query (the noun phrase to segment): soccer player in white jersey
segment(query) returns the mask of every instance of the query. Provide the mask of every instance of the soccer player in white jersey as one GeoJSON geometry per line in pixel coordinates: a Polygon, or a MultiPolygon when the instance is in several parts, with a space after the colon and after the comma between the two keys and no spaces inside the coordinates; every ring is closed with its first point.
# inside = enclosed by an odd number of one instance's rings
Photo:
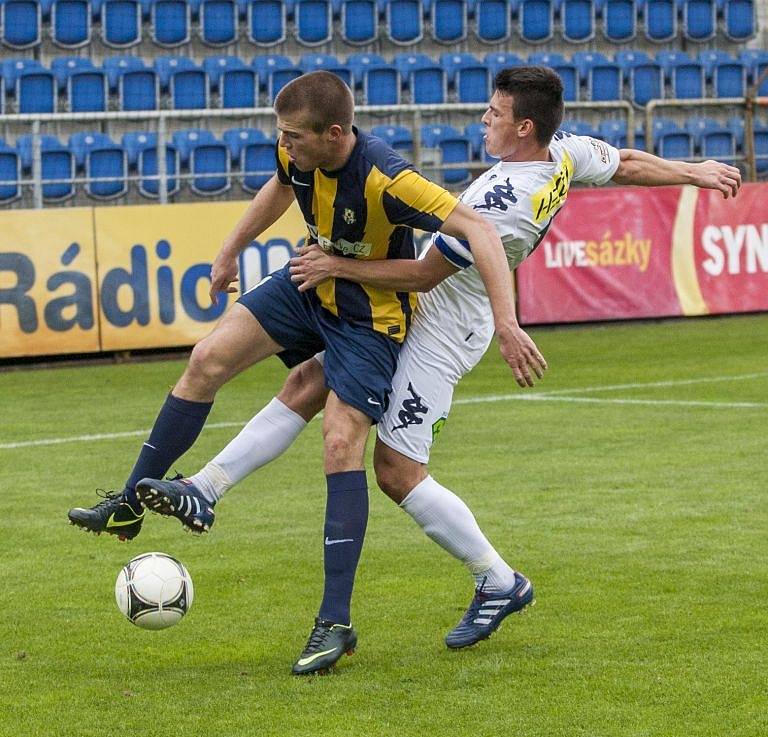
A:
{"type": "MultiPolygon", "coordinates": [[[[476,582],[475,595],[463,618],[446,637],[447,646],[459,649],[491,636],[507,615],[520,610],[533,600],[531,581],[508,565],[485,537],[464,501],[429,475],[427,464],[432,441],[448,416],[455,384],[480,361],[493,336],[493,321],[489,301],[466,242],[437,233],[420,261],[369,262],[329,256],[314,246],[292,261],[292,277],[306,290],[331,277],[421,293],[410,332],[401,351],[387,411],[379,423],[374,462],[378,485],[415,520],[428,536],[468,567],[476,582]]],[[[495,80],[495,92],[481,121],[486,125],[485,145],[488,153],[501,159],[467,188],[459,199],[494,222],[513,270],[539,245],[574,182],[603,185],[609,181],[647,186],[685,184],[722,191],[723,197],[735,196],[741,185],[739,169],[712,161],[695,164],[667,161],[638,150],[615,148],[593,138],[557,133],[563,114],[562,85],[554,71],[540,67],[516,67],[500,71],[495,80]]],[[[286,450],[325,402],[321,354],[294,369],[278,396],[249,422],[240,434],[195,476],[179,481],[142,481],[161,490],[171,483],[214,503],[236,483],[286,450]]],[[[529,365],[538,377],[547,364],[529,365]]],[[[525,371],[523,383],[533,386],[531,371],[525,371]]]]}

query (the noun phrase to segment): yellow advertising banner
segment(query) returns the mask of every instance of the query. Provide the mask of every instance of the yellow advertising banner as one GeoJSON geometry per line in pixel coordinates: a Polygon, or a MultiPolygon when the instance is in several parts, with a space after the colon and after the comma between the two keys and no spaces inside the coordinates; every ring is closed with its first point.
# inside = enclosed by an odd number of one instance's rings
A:
{"type": "MultiPolygon", "coordinates": [[[[207,334],[237,295],[222,295],[216,307],[209,299],[210,269],[223,241],[248,207],[248,201],[233,202],[61,209],[40,211],[8,211],[0,213],[0,358],[192,345],[207,334]]],[[[282,266],[305,237],[306,227],[298,207],[294,205],[270,228],[246,248],[239,260],[241,289],[248,289],[270,272],[282,266]]]]}
{"type": "Polygon", "coordinates": [[[94,249],[93,208],[71,208],[52,211],[12,210],[0,214],[0,358],[100,351],[95,248],[94,249]]]}

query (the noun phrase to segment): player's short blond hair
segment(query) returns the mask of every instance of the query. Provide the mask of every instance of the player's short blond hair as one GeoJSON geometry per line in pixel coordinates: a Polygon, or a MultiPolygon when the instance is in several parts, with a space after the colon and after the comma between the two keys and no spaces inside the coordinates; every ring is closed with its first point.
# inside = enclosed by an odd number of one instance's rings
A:
{"type": "Polygon", "coordinates": [[[280,90],[274,102],[274,110],[279,117],[305,113],[310,129],[317,133],[321,133],[333,125],[340,125],[344,133],[351,133],[354,113],[354,102],[351,90],[337,75],[326,71],[317,71],[303,75],[292,81],[280,90]]]}

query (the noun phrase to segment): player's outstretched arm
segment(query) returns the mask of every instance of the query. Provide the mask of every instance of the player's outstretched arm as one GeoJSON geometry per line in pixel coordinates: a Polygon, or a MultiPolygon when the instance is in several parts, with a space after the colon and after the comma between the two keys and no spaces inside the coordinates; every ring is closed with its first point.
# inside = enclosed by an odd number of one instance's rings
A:
{"type": "Polygon", "coordinates": [[[647,186],[678,185],[687,184],[708,189],[714,189],[720,191],[725,199],[737,195],[742,183],[741,174],[738,168],[712,160],[696,163],[666,160],[649,153],[634,149],[620,149],[620,165],[611,180],[618,184],[647,186]]]}
{"type": "Polygon", "coordinates": [[[475,265],[482,279],[491,303],[498,342],[503,357],[512,370],[518,384],[522,387],[535,385],[532,373],[541,379],[547,367],[546,361],[531,338],[520,327],[517,320],[512,287],[511,275],[505,252],[497,231],[492,224],[465,205],[459,204],[445,221],[441,229],[442,233],[468,241],[475,265]]]}
{"type": "Polygon", "coordinates": [[[211,276],[210,298],[213,303],[217,302],[219,292],[233,293],[238,290],[230,285],[237,280],[238,269],[237,258],[242,250],[256,237],[280,218],[294,200],[292,187],[281,184],[275,174],[258,192],[232,231],[224,241],[222,248],[212,265],[211,276]]]}

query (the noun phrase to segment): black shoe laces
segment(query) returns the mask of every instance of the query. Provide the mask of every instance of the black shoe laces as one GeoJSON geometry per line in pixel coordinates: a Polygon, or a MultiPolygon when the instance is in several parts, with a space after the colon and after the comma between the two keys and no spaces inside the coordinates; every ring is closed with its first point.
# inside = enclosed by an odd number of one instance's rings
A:
{"type": "Polygon", "coordinates": [[[309,638],[305,648],[305,652],[316,650],[322,647],[330,634],[332,625],[322,620],[317,619],[309,638]]]}
{"type": "Polygon", "coordinates": [[[473,620],[485,602],[490,596],[484,592],[484,589],[487,577],[484,577],[480,585],[476,588],[474,597],[467,611],[462,619],[462,623],[468,622],[473,620]]]}
{"type": "Polygon", "coordinates": [[[95,510],[99,510],[113,505],[120,500],[122,496],[122,492],[112,491],[108,491],[98,488],[96,491],[97,495],[104,500],[100,502],[92,509],[95,510]]]}

